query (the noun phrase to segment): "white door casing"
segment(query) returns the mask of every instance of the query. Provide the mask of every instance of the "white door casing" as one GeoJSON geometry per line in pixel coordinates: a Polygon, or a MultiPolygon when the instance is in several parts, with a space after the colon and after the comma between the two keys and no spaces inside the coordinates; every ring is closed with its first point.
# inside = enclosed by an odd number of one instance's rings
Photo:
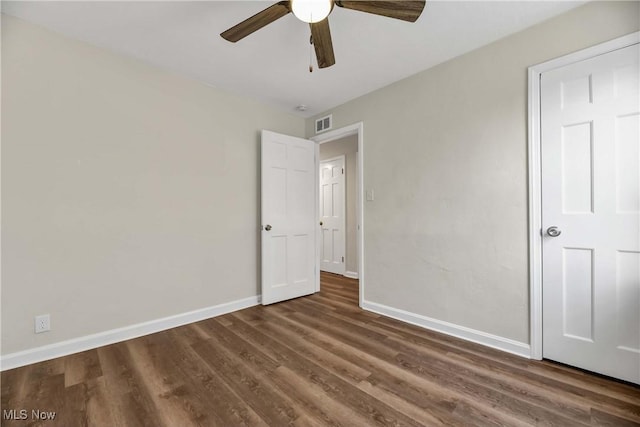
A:
{"type": "Polygon", "coordinates": [[[343,275],[345,271],[345,231],[346,226],[345,197],[345,155],[320,162],[319,178],[320,182],[319,191],[320,198],[319,203],[320,212],[319,212],[321,228],[320,265],[320,270],[343,275]]]}
{"type": "Polygon", "coordinates": [[[309,294],[315,292],[316,222],[316,204],[315,195],[317,170],[315,161],[316,145],[312,141],[262,130],[261,151],[261,214],[262,230],[261,234],[262,256],[262,304],[268,304],[309,294]]]}
{"type": "Polygon", "coordinates": [[[541,121],[542,261],[543,355],[547,358],[640,384],[640,101],[639,80],[640,44],[631,46],[542,73],[540,84],[541,121]],[[546,231],[554,225],[562,233],[554,238],[546,231]]]}

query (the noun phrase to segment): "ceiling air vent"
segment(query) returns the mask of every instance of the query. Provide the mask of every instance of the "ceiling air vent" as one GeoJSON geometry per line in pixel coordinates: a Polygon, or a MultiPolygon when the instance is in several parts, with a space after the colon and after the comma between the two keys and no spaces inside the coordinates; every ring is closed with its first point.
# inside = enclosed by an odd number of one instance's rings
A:
{"type": "Polygon", "coordinates": [[[332,115],[328,115],[328,116],[323,117],[316,120],[315,125],[315,133],[317,134],[328,130],[332,128],[332,115]]]}

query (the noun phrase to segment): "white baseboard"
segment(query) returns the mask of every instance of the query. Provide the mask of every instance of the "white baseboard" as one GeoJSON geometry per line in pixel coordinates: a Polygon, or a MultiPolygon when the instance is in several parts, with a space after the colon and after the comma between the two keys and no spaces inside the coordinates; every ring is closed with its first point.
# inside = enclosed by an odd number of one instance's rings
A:
{"type": "Polygon", "coordinates": [[[254,306],[259,304],[261,297],[258,295],[180,314],[107,331],[18,352],[3,355],[0,359],[0,371],[7,370],[72,354],[131,339],[199,321],[254,306]]]}
{"type": "Polygon", "coordinates": [[[343,276],[349,278],[354,279],[358,279],[359,276],[357,272],[347,271],[346,270],[343,276]]]}
{"type": "Polygon", "coordinates": [[[369,311],[399,320],[428,329],[500,350],[530,359],[530,345],[528,344],[458,325],[413,313],[407,311],[368,301],[363,301],[362,308],[369,311]]]}

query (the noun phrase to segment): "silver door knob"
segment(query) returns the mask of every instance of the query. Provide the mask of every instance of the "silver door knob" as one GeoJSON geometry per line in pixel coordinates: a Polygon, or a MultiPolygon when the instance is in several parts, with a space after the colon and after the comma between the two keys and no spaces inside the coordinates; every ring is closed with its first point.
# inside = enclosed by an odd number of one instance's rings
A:
{"type": "Polygon", "coordinates": [[[551,237],[557,237],[561,234],[561,230],[559,230],[557,226],[552,226],[547,229],[547,234],[551,237]]]}
{"type": "Polygon", "coordinates": [[[273,227],[269,224],[268,223],[265,227],[266,232],[267,231],[270,231],[272,228],[273,227]]]}

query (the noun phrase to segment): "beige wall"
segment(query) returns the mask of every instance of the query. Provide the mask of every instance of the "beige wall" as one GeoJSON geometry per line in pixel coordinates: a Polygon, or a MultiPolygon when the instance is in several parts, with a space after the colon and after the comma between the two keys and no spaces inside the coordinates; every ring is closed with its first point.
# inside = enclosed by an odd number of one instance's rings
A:
{"type": "Polygon", "coordinates": [[[346,207],[345,266],[346,272],[358,273],[357,242],[357,172],[356,168],[357,160],[358,139],[357,135],[353,135],[337,140],[324,143],[319,145],[320,159],[323,160],[330,159],[341,155],[345,155],[345,188],[346,207]]]}
{"type": "Polygon", "coordinates": [[[3,15],[2,25],[2,353],[9,353],[257,295],[259,291],[259,131],[263,128],[303,137],[304,120],[86,44],[3,15]],[[34,315],[51,313],[52,332],[35,335],[33,329],[34,315]]]}
{"type": "MultiPolygon", "coordinates": [[[[529,343],[527,209],[527,67],[584,48],[639,30],[639,2],[599,2],[588,4],[563,15],[362,97],[331,110],[334,129],[364,121],[364,188],[375,190],[375,201],[365,203],[364,219],[365,299],[370,301],[522,342],[529,343]]],[[[314,118],[307,120],[307,136],[313,135],[314,118]]]]}

